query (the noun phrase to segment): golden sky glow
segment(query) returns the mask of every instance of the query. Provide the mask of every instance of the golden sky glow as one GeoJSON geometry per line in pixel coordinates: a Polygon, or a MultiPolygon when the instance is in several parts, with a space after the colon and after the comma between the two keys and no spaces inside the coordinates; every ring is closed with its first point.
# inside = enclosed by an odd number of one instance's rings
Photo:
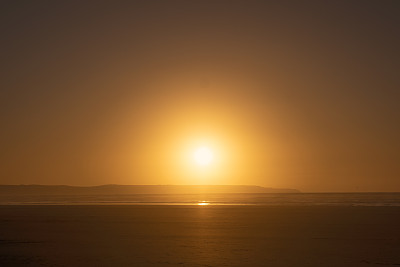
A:
{"type": "Polygon", "coordinates": [[[5,13],[2,46],[3,76],[1,80],[0,113],[1,132],[0,175],[4,184],[60,184],[83,185],[114,184],[243,184],[273,187],[295,188],[304,191],[387,191],[400,190],[399,143],[399,89],[398,69],[400,40],[398,36],[398,8],[389,1],[379,5],[370,1],[360,4],[329,1],[315,3],[298,1],[287,4],[275,1],[183,1],[174,4],[170,1],[105,1],[93,8],[92,2],[66,1],[45,7],[33,1],[21,3],[10,1],[4,8],[5,13]],[[212,153],[205,151],[200,147],[207,147],[212,153]]]}

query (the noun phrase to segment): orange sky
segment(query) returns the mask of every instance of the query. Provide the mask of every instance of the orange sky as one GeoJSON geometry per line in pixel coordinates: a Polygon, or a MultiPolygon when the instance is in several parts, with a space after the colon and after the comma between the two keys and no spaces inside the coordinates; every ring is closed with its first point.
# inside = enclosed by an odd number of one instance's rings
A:
{"type": "Polygon", "coordinates": [[[398,32],[400,14],[398,1],[348,1],[344,3],[313,1],[292,1],[272,3],[261,1],[180,1],[140,2],[98,1],[95,5],[76,3],[9,3],[3,8],[2,39],[2,72],[0,100],[1,119],[0,184],[60,184],[81,185],[114,184],[243,184],[294,188],[305,191],[400,191],[399,142],[399,86],[398,69],[400,40],[398,32]],[[193,164],[192,150],[205,143],[215,151],[215,161],[202,170],[193,164]]]}

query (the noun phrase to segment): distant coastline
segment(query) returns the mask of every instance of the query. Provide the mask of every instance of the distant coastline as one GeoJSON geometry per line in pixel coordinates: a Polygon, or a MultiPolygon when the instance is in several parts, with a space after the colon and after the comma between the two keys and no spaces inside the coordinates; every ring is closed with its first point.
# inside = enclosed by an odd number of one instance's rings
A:
{"type": "Polygon", "coordinates": [[[259,186],[245,185],[111,185],[89,186],[50,185],[0,185],[0,195],[99,195],[132,194],[210,194],[233,193],[301,193],[299,190],[282,188],[268,188],[259,186]]]}

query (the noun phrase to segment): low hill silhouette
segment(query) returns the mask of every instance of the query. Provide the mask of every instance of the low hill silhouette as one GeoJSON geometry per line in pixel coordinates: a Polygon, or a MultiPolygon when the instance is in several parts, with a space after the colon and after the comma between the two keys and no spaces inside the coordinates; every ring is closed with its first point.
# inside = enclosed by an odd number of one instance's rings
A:
{"type": "Polygon", "coordinates": [[[259,186],[241,185],[111,185],[89,186],[46,185],[0,185],[0,195],[104,195],[127,194],[204,194],[237,193],[300,193],[300,191],[293,189],[286,189],[268,188],[259,186]]]}

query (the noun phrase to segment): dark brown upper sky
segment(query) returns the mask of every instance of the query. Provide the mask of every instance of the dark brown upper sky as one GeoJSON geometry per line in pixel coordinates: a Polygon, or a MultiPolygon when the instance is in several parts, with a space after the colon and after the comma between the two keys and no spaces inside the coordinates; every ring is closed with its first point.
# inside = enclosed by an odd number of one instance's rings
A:
{"type": "Polygon", "coordinates": [[[227,184],[255,184],[264,186],[296,188],[305,191],[400,191],[400,121],[399,94],[400,1],[192,1],[82,1],[2,1],[0,18],[1,40],[0,119],[1,127],[0,184],[57,184],[88,185],[114,183],[123,184],[197,184],[204,177],[204,183],[227,184]],[[182,163],[179,152],[190,148],[194,140],[206,140],[219,154],[219,165],[212,174],[199,173],[182,163]]]}

